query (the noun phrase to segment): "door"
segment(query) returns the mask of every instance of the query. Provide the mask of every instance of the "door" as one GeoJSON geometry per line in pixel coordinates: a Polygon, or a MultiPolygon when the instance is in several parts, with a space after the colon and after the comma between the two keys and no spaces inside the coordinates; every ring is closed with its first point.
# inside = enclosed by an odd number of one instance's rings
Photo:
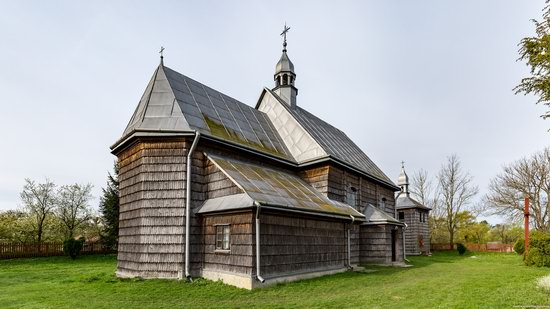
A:
{"type": "Polygon", "coordinates": [[[396,260],[397,241],[397,230],[392,229],[391,231],[392,253],[392,262],[395,262],[396,260]]]}

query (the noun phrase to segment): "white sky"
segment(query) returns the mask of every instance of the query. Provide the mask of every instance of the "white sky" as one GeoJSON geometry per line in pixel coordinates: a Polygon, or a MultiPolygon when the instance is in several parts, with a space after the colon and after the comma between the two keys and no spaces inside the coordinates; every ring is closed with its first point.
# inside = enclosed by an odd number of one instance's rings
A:
{"type": "Polygon", "coordinates": [[[158,49],[165,46],[165,65],[253,106],[263,86],[272,87],[274,67],[281,54],[280,32],[285,21],[291,26],[288,50],[297,72],[298,104],[344,131],[394,180],[398,177],[401,160],[405,160],[408,173],[423,168],[435,174],[448,155],[456,153],[473,176],[483,195],[491,178],[501,170],[501,166],[542,149],[550,144],[550,121],[539,118],[545,108],[534,104],[535,98],[514,95],[512,89],[528,71],[524,64],[516,61],[520,38],[535,33],[530,18],[540,18],[543,1],[324,1],[75,1],[0,1],[0,135],[0,210],[17,208],[20,203],[19,195],[26,177],[42,181],[46,176],[58,184],[89,183],[94,184],[95,208],[114,159],[108,148],[120,137],[159,61],[158,49]]]}

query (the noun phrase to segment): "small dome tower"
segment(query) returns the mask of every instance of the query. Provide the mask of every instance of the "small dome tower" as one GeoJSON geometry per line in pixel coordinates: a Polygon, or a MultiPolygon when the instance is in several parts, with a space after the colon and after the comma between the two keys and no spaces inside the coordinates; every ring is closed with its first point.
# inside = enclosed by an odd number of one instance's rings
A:
{"type": "Polygon", "coordinates": [[[291,107],[296,106],[296,97],[298,93],[295,83],[296,75],[294,71],[294,66],[287,54],[286,45],[287,47],[286,35],[290,27],[287,27],[285,23],[284,31],[280,34],[284,36],[282,55],[276,66],[276,70],[274,76],[275,86],[272,90],[278,95],[291,107]]]}
{"type": "Polygon", "coordinates": [[[405,171],[404,164],[403,160],[402,162],[402,169],[400,174],[398,178],[398,186],[402,189],[400,190],[408,196],[409,194],[409,178],[405,171]]]}

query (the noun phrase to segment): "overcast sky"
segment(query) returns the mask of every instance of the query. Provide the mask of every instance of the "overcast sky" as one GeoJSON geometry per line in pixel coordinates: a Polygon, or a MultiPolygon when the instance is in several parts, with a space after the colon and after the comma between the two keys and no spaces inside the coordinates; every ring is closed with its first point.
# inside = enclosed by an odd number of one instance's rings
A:
{"type": "Polygon", "coordinates": [[[121,135],[159,61],[158,48],[165,46],[165,65],[241,101],[253,106],[264,86],[272,87],[274,69],[281,53],[280,33],[285,22],[291,27],[288,37],[288,52],[297,72],[298,104],[347,133],[391,179],[397,179],[403,159],[409,175],[422,167],[434,175],[449,154],[457,154],[480,188],[480,197],[486,193],[488,181],[501,170],[502,165],[541,150],[550,144],[550,121],[539,118],[545,109],[532,96],[514,95],[512,89],[528,71],[524,63],[516,62],[519,39],[535,33],[531,18],[540,18],[543,1],[289,1],[0,1],[0,135],[0,210],[15,209],[21,204],[19,195],[26,177],[42,182],[47,177],[58,184],[89,183],[94,185],[94,208],[115,158],[108,149],[121,135]]]}

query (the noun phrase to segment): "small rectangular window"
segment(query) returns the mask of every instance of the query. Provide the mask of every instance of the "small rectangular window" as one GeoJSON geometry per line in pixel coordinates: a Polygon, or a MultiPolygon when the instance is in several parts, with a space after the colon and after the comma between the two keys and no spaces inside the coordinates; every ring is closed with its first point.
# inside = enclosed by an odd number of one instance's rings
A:
{"type": "Polygon", "coordinates": [[[353,187],[349,187],[347,191],[346,192],[346,203],[351,206],[356,207],[357,205],[357,189],[353,187]]]}
{"type": "Polygon", "coordinates": [[[217,225],[216,228],[216,236],[215,240],[216,246],[216,250],[230,250],[230,225],[217,225]]]}
{"type": "Polygon", "coordinates": [[[404,213],[405,212],[401,211],[399,213],[398,211],[398,216],[400,221],[404,221],[404,213]]]}

